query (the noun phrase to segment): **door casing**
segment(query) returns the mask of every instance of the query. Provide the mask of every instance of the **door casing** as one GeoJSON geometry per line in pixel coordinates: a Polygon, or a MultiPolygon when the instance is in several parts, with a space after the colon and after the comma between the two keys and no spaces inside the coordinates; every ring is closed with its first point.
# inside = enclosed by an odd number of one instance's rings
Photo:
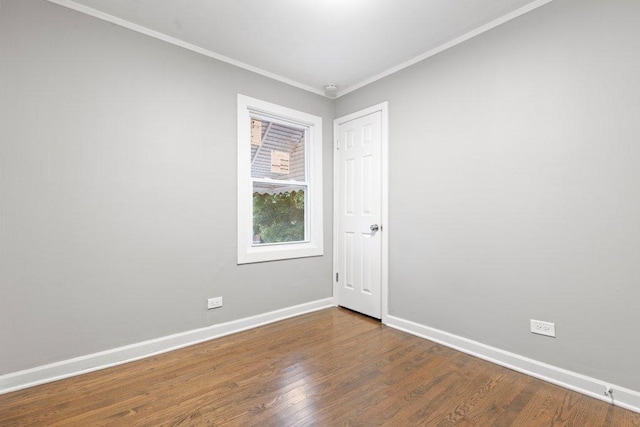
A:
{"type": "Polygon", "coordinates": [[[381,121],[381,222],[382,229],[381,238],[381,319],[383,324],[387,324],[388,314],[388,289],[389,285],[388,274],[388,250],[389,234],[391,230],[388,218],[388,129],[388,102],[381,103],[334,120],[333,169],[334,187],[333,202],[333,276],[332,274],[334,303],[338,305],[337,297],[338,293],[336,277],[339,263],[337,252],[338,242],[338,230],[339,212],[338,208],[339,192],[339,184],[336,180],[338,176],[338,165],[335,160],[338,156],[338,129],[339,125],[358,118],[380,111],[382,116],[381,121]]]}

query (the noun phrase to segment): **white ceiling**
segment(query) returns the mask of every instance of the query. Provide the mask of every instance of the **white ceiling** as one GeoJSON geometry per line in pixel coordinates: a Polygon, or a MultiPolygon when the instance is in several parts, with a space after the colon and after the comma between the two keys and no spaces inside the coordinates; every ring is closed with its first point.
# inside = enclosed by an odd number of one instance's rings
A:
{"type": "Polygon", "coordinates": [[[427,57],[552,0],[74,0],[49,0],[54,2],[166,40],[317,93],[323,93],[324,85],[335,84],[338,88],[338,96],[427,57]]]}

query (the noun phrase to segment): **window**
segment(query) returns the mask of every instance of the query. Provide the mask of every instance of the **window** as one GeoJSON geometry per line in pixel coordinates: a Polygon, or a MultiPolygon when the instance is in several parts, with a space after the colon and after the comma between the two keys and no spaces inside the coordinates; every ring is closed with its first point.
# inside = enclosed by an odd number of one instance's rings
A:
{"type": "Polygon", "coordinates": [[[238,264],[323,255],[322,205],[322,118],[238,94],[238,264]]]}

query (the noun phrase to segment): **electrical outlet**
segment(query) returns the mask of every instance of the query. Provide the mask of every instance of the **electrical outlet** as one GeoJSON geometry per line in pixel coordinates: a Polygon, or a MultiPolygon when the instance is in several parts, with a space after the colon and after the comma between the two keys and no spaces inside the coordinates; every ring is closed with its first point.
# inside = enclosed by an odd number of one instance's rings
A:
{"type": "Polygon", "coordinates": [[[555,324],[553,323],[535,320],[531,319],[530,324],[531,332],[537,334],[553,337],[556,337],[555,330],[555,324]]]}
{"type": "Polygon", "coordinates": [[[215,297],[213,298],[209,298],[208,300],[208,304],[207,308],[210,309],[212,309],[222,307],[223,303],[223,298],[221,297],[215,297]]]}

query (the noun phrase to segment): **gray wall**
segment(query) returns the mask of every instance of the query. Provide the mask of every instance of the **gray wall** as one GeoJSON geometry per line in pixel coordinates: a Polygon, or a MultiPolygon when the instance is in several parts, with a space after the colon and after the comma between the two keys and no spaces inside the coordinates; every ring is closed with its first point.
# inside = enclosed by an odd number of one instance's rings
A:
{"type": "Polygon", "coordinates": [[[388,99],[390,113],[390,314],[640,391],[640,305],[640,24],[640,1],[558,0],[412,67],[336,100],[336,113],[338,117],[388,99]],[[556,322],[557,339],[535,336],[528,331],[530,318],[556,322]]]}
{"type": "Polygon", "coordinates": [[[3,0],[0,11],[0,370],[2,374],[329,297],[332,293],[331,212],[332,183],[331,138],[334,101],[274,81],[41,0],[3,0]],[[238,92],[323,117],[324,146],[325,257],[236,266],[236,97],[238,92]],[[206,297],[224,296],[224,308],[206,311],[206,297]]]}
{"type": "MultiPolygon", "coordinates": [[[[331,124],[334,102],[40,0],[2,0],[0,12],[0,375],[19,370],[331,296],[331,124]],[[324,117],[325,144],[325,257],[236,266],[235,126],[237,92],[324,117]],[[224,295],[224,308],[207,312],[206,297],[224,295]]],[[[336,100],[337,117],[388,99],[390,108],[390,310],[391,314],[618,384],[639,390],[640,260],[640,52],[639,1],[557,0],[552,3],[390,77],[336,100]],[[528,333],[529,318],[556,322],[558,338],[553,340],[528,333]]]]}

